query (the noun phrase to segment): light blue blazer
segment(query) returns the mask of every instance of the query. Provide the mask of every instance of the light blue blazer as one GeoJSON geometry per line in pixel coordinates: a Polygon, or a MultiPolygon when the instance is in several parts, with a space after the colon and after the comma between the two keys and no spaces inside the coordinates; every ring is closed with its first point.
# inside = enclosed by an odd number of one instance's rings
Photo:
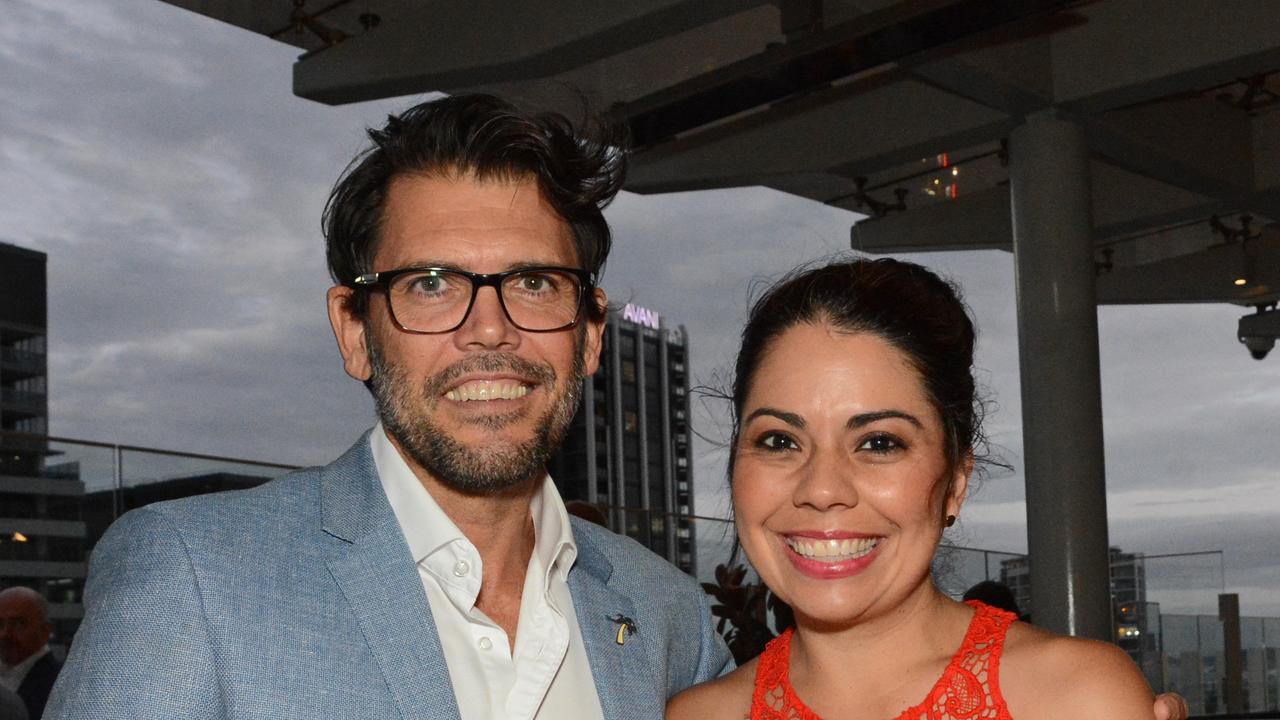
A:
{"type": "MultiPolygon", "coordinates": [[[[94,550],[85,597],[86,613],[44,716],[51,720],[298,719],[420,720],[459,717],[447,667],[415,563],[378,479],[366,436],[330,466],[300,470],[251,490],[214,494],[148,506],[120,517],[94,550]]],[[[580,553],[567,579],[605,718],[624,720],[661,719],[665,701],[678,690],[724,673],[733,663],[713,625],[705,595],[693,580],[633,541],[573,517],[573,531],[580,553]],[[633,619],[638,633],[617,645],[617,614],[633,619]]]]}

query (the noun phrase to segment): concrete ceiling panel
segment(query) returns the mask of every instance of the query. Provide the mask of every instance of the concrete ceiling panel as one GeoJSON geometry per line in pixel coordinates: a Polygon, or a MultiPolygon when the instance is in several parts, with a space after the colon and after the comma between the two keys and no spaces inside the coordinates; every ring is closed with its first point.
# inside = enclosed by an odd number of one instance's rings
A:
{"type": "Polygon", "coordinates": [[[416,0],[363,0],[359,3],[310,0],[298,8],[286,0],[163,0],[161,1],[234,25],[306,51],[314,51],[326,48],[336,40],[353,38],[367,31],[360,20],[362,15],[368,14],[379,17],[403,14],[403,6],[417,6],[416,0]],[[308,19],[300,27],[295,12],[308,19]]]}
{"type": "Polygon", "coordinates": [[[769,44],[783,41],[777,7],[763,4],[637,47],[626,49],[551,77],[531,80],[517,80],[471,86],[465,89],[494,93],[512,100],[525,107],[557,110],[576,118],[585,99],[589,108],[599,112],[621,102],[628,102],[660,91],[672,84],[682,82],[762,52],[769,44]],[[663,72],[654,72],[654,67],[661,67],[663,72]]]}
{"type": "MultiPolygon", "coordinates": [[[[269,36],[292,24],[292,3],[272,3],[254,2],[247,0],[161,0],[167,3],[253,32],[269,36]]],[[[283,42],[305,49],[312,45],[304,36],[295,37],[293,33],[286,33],[278,38],[283,42]]]]}
{"type": "Polygon", "coordinates": [[[1052,36],[1055,102],[1087,114],[1196,89],[1205,89],[1280,67],[1280,10],[1274,0],[1112,0],[1085,4],[1077,11],[1089,21],[1052,36]]]}
{"type": "Polygon", "coordinates": [[[1253,149],[1256,187],[1261,191],[1280,187],[1280,111],[1272,111],[1255,117],[1253,125],[1253,149]]]}
{"type": "Polygon", "coordinates": [[[1247,247],[1238,243],[1216,245],[1191,253],[1146,264],[1116,269],[1098,276],[1097,288],[1099,304],[1201,303],[1208,302],[1227,302],[1242,305],[1274,302],[1280,298],[1280,238],[1272,227],[1267,234],[1250,242],[1247,247]],[[1249,281],[1244,285],[1235,285],[1236,279],[1243,277],[1249,281]]]}
{"type": "Polygon", "coordinates": [[[1140,232],[1154,226],[1168,225],[1192,219],[1206,217],[1214,211],[1205,208],[1217,207],[1217,201],[1212,198],[1117,167],[1109,163],[1095,160],[1091,164],[1091,186],[1095,237],[1101,239],[1140,232]]]}
{"type": "Polygon", "coordinates": [[[917,158],[926,148],[967,146],[1004,135],[1010,125],[1007,115],[917,81],[906,79],[891,83],[876,83],[867,88],[848,85],[786,103],[654,147],[635,157],[629,176],[629,188],[643,193],[769,184],[771,179],[794,174],[834,172],[848,178],[917,158]]]}
{"type": "Polygon", "coordinates": [[[867,219],[852,226],[851,233],[851,248],[873,254],[887,253],[995,249],[1012,251],[1011,208],[1008,189],[1000,187],[973,194],[953,202],[939,203],[877,219],[867,219]]]}
{"type": "Polygon", "coordinates": [[[389,10],[375,30],[301,59],[294,66],[294,90],[297,95],[322,102],[336,104],[436,90],[448,91],[494,83],[548,77],[763,4],[767,0],[558,0],[553,7],[543,3],[513,3],[496,0],[476,0],[472,2],[401,5],[389,10]]]}
{"type": "Polygon", "coordinates": [[[988,106],[1014,115],[1024,115],[1052,105],[1053,77],[1049,39],[1044,36],[1017,37],[994,45],[986,45],[951,54],[945,58],[911,68],[912,75],[988,106]]]}
{"type": "Polygon", "coordinates": [[[1112,111],[1088,121],[1088,138],[1091,149],[1104,155],[1116,165],[1203,194],[1220,197],[1253,191],[1255,180],[1253,153],[1254,128],[1248,113],[1209,98],[1194,95],[1112,111]]]}

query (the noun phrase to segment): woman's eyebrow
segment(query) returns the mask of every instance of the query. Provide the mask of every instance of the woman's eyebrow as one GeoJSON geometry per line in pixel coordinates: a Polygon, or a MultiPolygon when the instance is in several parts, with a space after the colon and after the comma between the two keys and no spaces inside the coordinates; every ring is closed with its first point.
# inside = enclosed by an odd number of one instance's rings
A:
{"type": "Polygon", "coordinates": [[[923,429],[922,423],[914,416],[909,413],[899,410],[890,409],[884,410],[857,414],[850,417],[846,424],[847,429],[856,429],[877,421],[892,418],[896,418],[905,420],[919,428],[923,429]]]}
{"type": "Polygon", "coordinates": [[[769,416],[777,418],[790,425],[797,428],[804,428],[806,423],[802,417],[798,414],[784,411],[769,407],[761,407],[750,413],[746,419],[746,423],[760,416],[769,416]]]}

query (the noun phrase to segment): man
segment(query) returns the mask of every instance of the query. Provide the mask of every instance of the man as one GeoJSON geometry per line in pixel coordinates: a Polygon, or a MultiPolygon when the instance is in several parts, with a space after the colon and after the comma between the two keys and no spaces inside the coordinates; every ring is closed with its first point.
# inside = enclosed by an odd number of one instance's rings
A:
{"type": "Polygon", "coordinates": [[[48,642],[53,628],[48,618],[48,605],[44,597],[31,588],[16,586],[0,591],[0,686],[15,693],[25,706],[26,715],[32,720],[40,719],[61,666],[50,653],[48,642]]]}
{"type": "Polygon", "coordinates": [[[50,708],[53,718],[661,718],[666,698],[689,685],[719,675],[731,662],[696,583],[637,544],[569,516],[543,466],[575,413],[582,380],[596,370],[607,306],[597,281],[611,238],[601,210],[622,183],[622,159],[607,141],[576,135],[563,118],[525,115],[492,97],[469,95],[418,105],[369,134],[375,143],[339,180],[325,212],[328,259],[336,284],[328,293],[329,315],[347,373],[372,389],[381,422],[335,463],[294,473],[259,488],[154,505],[123,516],[95,549],[86,593],[86,614],[50,708]]]}

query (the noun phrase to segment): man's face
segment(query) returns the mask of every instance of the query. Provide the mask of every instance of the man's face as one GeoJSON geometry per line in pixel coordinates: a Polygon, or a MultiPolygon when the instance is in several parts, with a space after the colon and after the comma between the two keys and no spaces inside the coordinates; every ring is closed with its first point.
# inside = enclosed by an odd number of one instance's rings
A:
{"type": "MultiPolygon", "coordinates": [[[[398,329],[391,321],[385,292],[371,293],[367,323],[351,316],[342,300],[351,291],[340,287],[330,290],[330,313],[349,375],[371,382],[383,426],[410,462],[453,489],[486,495],[537,478],[575,413],[582,378],[596,370],[603,324],[581,320],[577,328],[541,333],[520,330],[504,315],[495,288],[481,288],[465,324],[448,334],[413,334],[398,329]]],[[[479,181],[467,176],[456,178],[402,176],[393,180],[387,193],[382,226],[371,269],[381,272],[412,266],[446,267],[487,274],[534,265],[578,267],[570,228],[543,199],[534,181],[479,181]]]]}
{"type": "Polygon", "coordinates": [[[0,593],[0,659],[7,665],[12,666],[21,662],[42,648],[48,641],[51,629],[42,611],[38,600],[22,589],[14,588],[0,593]]]}

